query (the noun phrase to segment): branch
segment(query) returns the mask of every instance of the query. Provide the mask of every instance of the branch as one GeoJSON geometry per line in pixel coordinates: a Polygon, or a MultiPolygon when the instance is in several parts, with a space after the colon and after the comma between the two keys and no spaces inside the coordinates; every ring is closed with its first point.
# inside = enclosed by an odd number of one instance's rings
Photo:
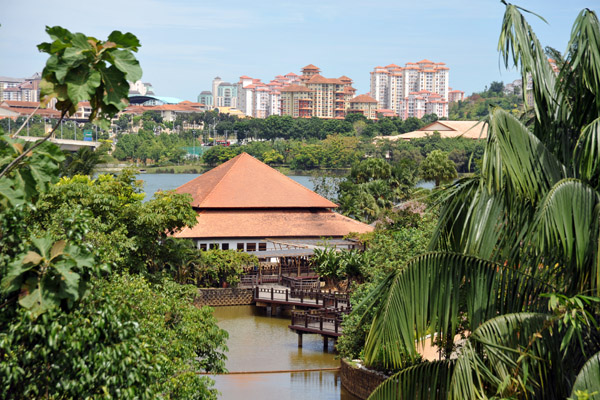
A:
{"type": "MultiPolygon", "coordinates": [[[[53,128],[42,140],[38,141],[31,147],[25,151],[12,161],[0,174],[0,178],[1,178],[10,172],[19,162],[36,148],[49,139],[54,133],[64,118],[67,110],[63,110],[59,119],[53,128]]],[[[29,117],[25,122],[34,114],[32,113],[29,117]]],[[[15,135],[22,129],[22,126],[15,135]]]]}
{"type": "Polygon", "coordinates": [[[31,118],[37,111],[40,108],[41,104],[39,104],[27,118],[23,123],[19,129],[11,136],[10,135],[11,139],[16,137],[26,125],[27,123],[31,118]]]}

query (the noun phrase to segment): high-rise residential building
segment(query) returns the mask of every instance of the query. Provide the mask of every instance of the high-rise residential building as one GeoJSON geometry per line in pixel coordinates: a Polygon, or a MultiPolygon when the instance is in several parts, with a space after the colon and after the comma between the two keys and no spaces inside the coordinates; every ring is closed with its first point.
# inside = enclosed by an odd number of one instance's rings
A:
{"type": "Polygon", "coordinates": [[[395,64],[391,64],[384,67],[378,66],[371,73],[371,96],[379,102],[379,106],[383,109],[389,109],[402,118],[414,117],[427,110],[435,110],[446,113],[437,115],[441,117],[448,117],[449,86],[449,68],[443,63],[435,63],[429,60],[423,60],[416,63],[407,62],[403,68],[395,64]],[[429,106],[425,106],[429,102],[433,102],[429,106]]]}
{"type": "Polygon", "coordinates": [[[363,115],[368,119],[376,119],[376,117],[378,106],[378,101],[368,95],[365,94],[357,96],[349,101],[349,108],[346,113],[357,113],[363,115]]]}
{"type": "Polygon", "coordinates": [[[41,80],[41,75],[38,72],[29,78],[20,78],[0,77],[0,101],[6,100],[9,101],[38,102],[40,101],[40,93],[39,84],[41,80]]]}
{"type": "Polygon", "coordinates": [[[350,106],[350,102],[356,91],[352,86],[352,80],[345,76],[338,78],[326,78],[320,75],[320,69],[311,64],[302,69],[302,74],[299,79],[299,84],[285,87],[281,90],[281,114],[296,117],[344,118],[350,106]]]}
{"type": "Polygon", "coordinates": [[[237,84],[231,84],[231,83],[222,81],[220,77],[215,77],[212,84],[213,107],[229,107],[236,108],[238,100],[238,88],[237,84]]]}
{"type": "Polygon", "coordinates": [[[211,91],[203,91],[198,95],[197,99],[198,103],[201,103],[210,107],[212,107],[213,103],[213,96],[211,91]]]}

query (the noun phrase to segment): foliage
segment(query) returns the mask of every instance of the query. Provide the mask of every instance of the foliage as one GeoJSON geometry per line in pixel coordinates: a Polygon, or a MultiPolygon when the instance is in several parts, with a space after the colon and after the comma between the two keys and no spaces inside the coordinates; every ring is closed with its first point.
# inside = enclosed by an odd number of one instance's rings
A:
{"type": "Polygon", "coordinates": [[[426,251],[434,229],[436,220],[434,214],[427,212],[422,216],[409,210],[397,210],[388,214],[385,220],[390,222],[379,224],[374,232],[364,235],[361,239],[366,247],[362,259],[360,276],[366,282],[354,288],[350,299],[353,307],[356,311],[352,314],[344,317],[343,327],[344,335],[338,339],[336,347],[341,357],[353,359],[359,357],[362,351],[376,308],[358,307],[369,294],[389,273],[401,269],[412,258],[426,251]],[[367,311],[369,315],[362,315],[367,311]]]}
{"type": "Polygon", "coordinates": [[[147,344],[150,352],[160,368],[152,389],[162,394],[165,398],[180,399],[199,399],[216,398],[215,391],[209,389],[212,385],[212,381],[206,377],[199,376],[197,372],[207,371],[216,373],[225,372],[225,358],[227,332],[219,328],[210,308],[206,307],[199,308],[193,305],[197,292],[195,287],[176,283],[167,278],[161,278],[157,283],[152,283],[140,276],[124,275],[114,275],[111,279],[99,281],[96,288],[97,295],[109,298],[120,304],[122,308],[131,310],[131,318],[139,323],[139,334],[147,344]]]}
{"type": "Polygon", "coordinates": [[[244,252],[240,252],[232,250],[224,250],[216,249],[204,251],[194,248],[191,242],[184,242],[178,239],[171,239],[171,245],[174,250],[172,260],[169,264],[177,282],[184,284],[191,284],[201,287],[221,287],[225,284],[234,287],[239,283],[244,267],[250,267],[258,264],[258,259],[254,256],[244,252]]]}
{"type": "Polygon", "coordinates": [[[416,182],[416,167],[410,160],[403,160],[393,165],[388,164],[385,160],[376,158],[369,158],[353,165],[348,177],[339,184],[339,193],[340,211],[344,214],[368,223],[375,221],[392,208],[397,202],[407,199],[416,182]]]}
{"type": "Polygon", "coordinates": [[[457,172],[454,163],[448,158],[448,154],[439,150],[435,150],[430,153],[427,156],[420,166],[420,174],[423,179],[435,181],[436,188],[440,186],[440,184],[449,182],[457,177],[457,172]]]}
{"type": "Polygon", "coordinates": [[[53,398],[100,398],[153,399],[158,395],[153,384],[161,372],[149,345],[140,338],[140,327],[132,318],[132,312],[113,299],[103,297],[94,291],[74,309],[67,312],[55,307],[34,320],[26,309],[20,308],[14,311],[14,315],[7,321],[5,308],[0,325],[0,397],[7,399],[53,398]]]}
{"type": "Polygon", "coordinates": [[[596,300],[588,296],[600,294],[600,274],[597,249],[598,237],[599,172],[596,141],[599,115],[600,22],[591,10],[583,10],[576,19],[565,56],[552,50],[559,71],[555,73],[542,47],[518,7],[507,4],[499,44],[502,58],[507,66],[511,63],[521,67],[523,81],[531,77],[534,102],[532,117],[524,123],[502,109],[495,108],[490,111],[488,137],[480,175],[460,180],[449,188],[441,200],[440,218],[431,245],[434,252],[413,259],[401,270],[392,272],[365,299],[360,307],[378,307],[365,345],[364,356],[368,364],[401,369],[372,398],[397,398],[417,392],[418,387],[436,388],[426,393],[421,391],[417,398],[566,398],[577,394],[585,396],[583,386],[574,387],[574,381],[587,382],[585,374],[594,374],[594,369],[582,369],[590,356],[600,349],[600,333],[597,328],[598,308],[596,300]],[[433,365],[426,362],[404,370],[418,352],[416,344],[424,342],[429,333],[437,334],[442,357],[454,360],[435,366],[440,370],[434,374],[424,372],[433,365]],[[467,337],[460,347],[454,339],[457,334],[467,337]]]}
{"type": "Polygon", "coordinates": [[[109,125],[109,119],[128,105],[129,81],[135,82],[142,77],[142,69],[132,53],[137,51],[140,45],[139,41],[133,34],[114,31],[109,35],[108,40],[104,41],[78,33],[72,33],[61,27],[57,26],[45,28],[52,41],[39,44],[39,50],[50,55],[42,72],[42,80],[40,84],[42,101],[46,104],[52,99],[57,98],[56,108],[66,114],[75,115],[79,101],[90,101],[92,109],[90,120],[94,120],[106,130],[109,125]]]}
{"type": "Polygon", "coordinates": [[[119,176],[101,175],[95,179],[79,175],[72,178],[62,178],[59,183],[42,196],[38,209],[31,217],[31,226],[33,230],[48,229],[58,240],[65,236],[67,217],[72,214],[74,209],[78,210],[78,217],[86,221],[91,231],[82,239],[96,250],[101,261],[119,269],[127,268],[131,271],[155,270],[160,266],[163,248],[156,245],[158,241],[166,239],[167,235],[184,226],[193,226],[196,222],[196,215],[190,206],[188,196],[169,192],[157,192],[151,200],[142,202],[144,195],[140,193],[140,183],[135,181],[133,171],[125,170],[119,176]]]}
{"type": "Polygon", "coordinates": [[[82,147],[76,152],[67,154],[66,159],[62,165],[62,175],[71,177],[75,175],[92,175],[95,169],[100,162],[102,157],[98,150],[95,151],[88,147],[82,147]]]}

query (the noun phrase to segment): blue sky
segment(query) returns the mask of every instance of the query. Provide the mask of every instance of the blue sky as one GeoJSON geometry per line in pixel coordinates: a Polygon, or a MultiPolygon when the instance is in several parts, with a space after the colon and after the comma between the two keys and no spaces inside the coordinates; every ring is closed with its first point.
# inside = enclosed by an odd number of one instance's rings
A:
{"type": "MultiPolygon", "coordinates": [[[[210,90],[212,80],[216,75],[227,81],[237,82],[242,74],[268,82],[277,74],[298,73],[303,66],[314,63],[325,77],[349,76],[360,94],[369,91],[369,73],[375,66],[393,63],[400,65],[425,59],[446,63],[450,70],[450,86],[468,94],[481,90],[493,80],[509,82],[517,78],[518,74],[501,67],[496,48],[504,9],[499,0],[423,0],[335,1],[319,0],[273,1],[113,0],[94,1],[80,0],[52,1],[0,0],[0,76],[25,77],[42,70],[46,56],[37,52],[36,44],[49,40],[44,31],[46,25],[58,25],[104,40],[112,30],[130,31],[139,37],[142,46],[137,56],[144,71],[143,81],[152,83],[157,94],[194,100],[201,90],[210,90]]],[[[564,51],[573,22],[581,8],[600,9],[599,0],[521,0],[514,3],[541,14],[548,22],[548,26],[532,15],[527,17],[542,43],[564,51]]]]}

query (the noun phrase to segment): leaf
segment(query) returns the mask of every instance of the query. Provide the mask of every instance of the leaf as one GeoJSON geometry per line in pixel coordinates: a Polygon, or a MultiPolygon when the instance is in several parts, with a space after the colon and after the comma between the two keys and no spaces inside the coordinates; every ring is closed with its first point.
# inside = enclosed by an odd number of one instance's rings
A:
{"type": "Polygon", "coordinates": [[[114,64],[118,69],[126,74],[126,79],[130,81],[134,82],[142,78],[142,70],[138,62],[130,51],[126,50],[115,50],[111,52],[114,60],[114,64]]]}
{"type": "Polygon", "coordinates": [[[46,33],[54,40],[58,40],[64,43],[66,43],[70,41],[72,37],[73,36],[71,32],[66,29],[59,26],[50,27],[46,26],[46,33]]]}
{"type": "Polygon", "coordinates": [[[600,399],[600,352],[595,354],[584,364],[576,378],[572,388],[571,397],[573,399],[577,399],[576,391],[587,391],[587,393],[591,395],[588,399],[592,400],[596,400],[600,399]]]}
{"type": "Polygon", "coordinates": [[[63,254],[63,251],[66,245],[66,241],[64,240],[58,240],[60,241],[55,242],[51,249],[50,260],[52,260],[57,257],[63,254]]]}
{"type": "Polygon", "coordinates": [[[119,31],[114,31],[109,35],[108,40],[115,43],[123,48],[129,48],[135,52],[141,45],[137,37],[131,33],[128,32],[124,34],[119,31]]]}
{"type": "Polygon", "coordinates": [[[105,89],[103,100],[105,103],[114,105],[120,110],[125,108],[122,99],[127,98],[129,90],[129,86],[124,86],[124,73],[112,65],[110,68],[101,70],[102,79],[105,89]]]}
{"type": "Polygon", "coordinates": [[[29,251],[23,259],[22,264],[26,264],[30,263],[36,265],[40,263],[43,259],[43,257],[39,254],[35,252],[31,251],[29,251]]]}

